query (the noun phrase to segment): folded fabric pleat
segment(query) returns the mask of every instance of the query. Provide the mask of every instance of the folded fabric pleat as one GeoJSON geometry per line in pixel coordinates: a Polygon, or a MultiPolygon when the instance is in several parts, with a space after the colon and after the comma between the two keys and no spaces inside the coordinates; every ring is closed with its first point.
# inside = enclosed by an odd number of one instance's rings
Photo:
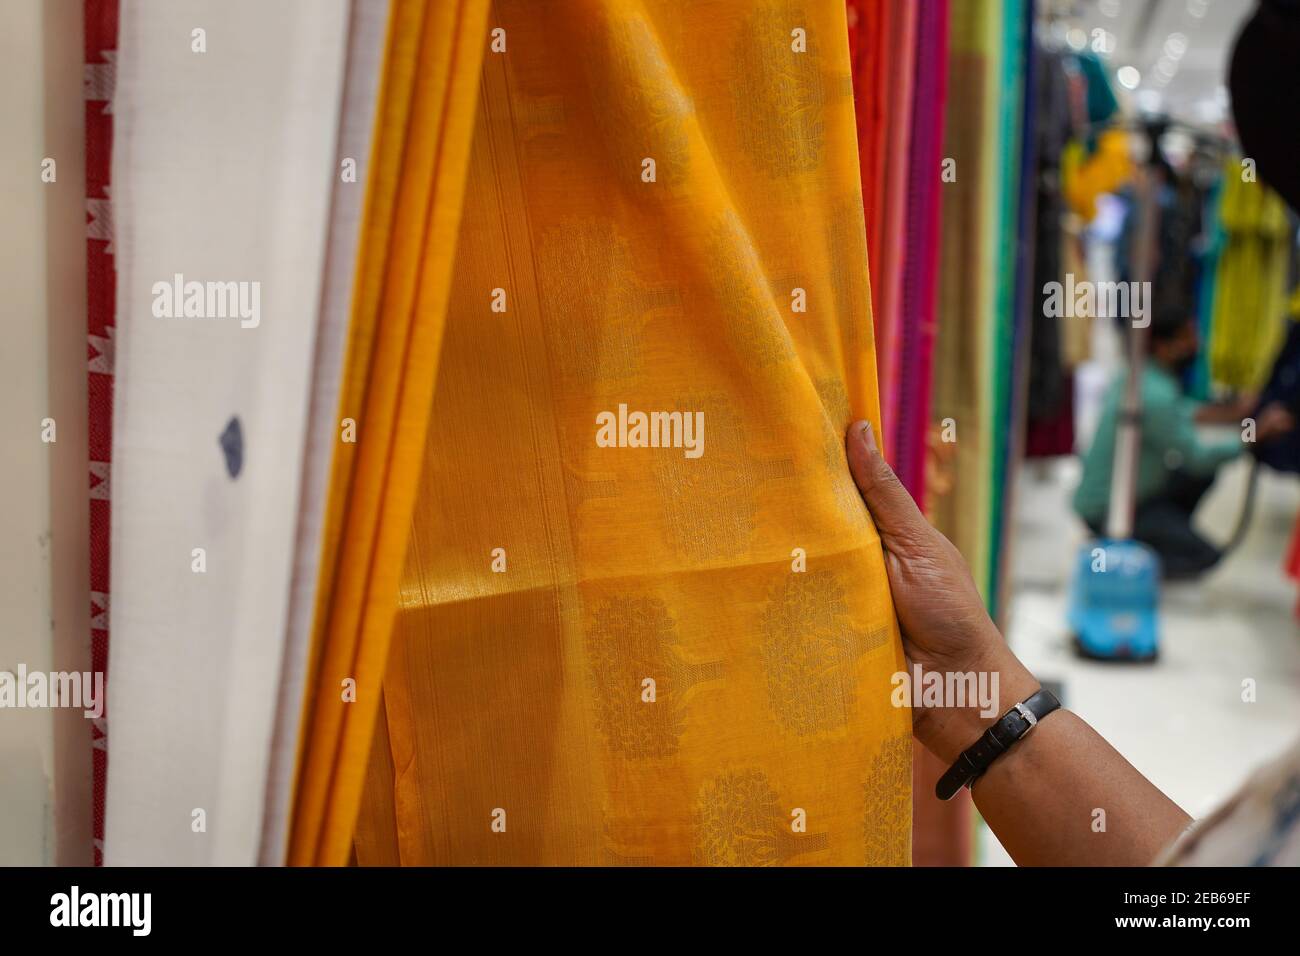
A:
{"type": "Polygon", "coordinates": [[[312,656],[309,666],[302,754],[289,854],[291,865],[343,865],[348,859],[380,694],[400,574],[415,497],[442,339],[486,31],[487,0],[394,0],[378,120],[339,418],[356,423],[356,443],[338,445],[325,524],[312,656]]]}
{"type": "Polygon", "coordinates": [[[352,0],[346,72],[336,155],[339,167],[333,186],[307,431],[291,594],[259,863],[278,866],[285,861],[303,717],[303,695],[310,652],[324,527],[335,446],[352,444],[356,425],[338,417],[345,350],[349,335],[353,292],[375,124],[375,110],[391,0],[352,0]]]}

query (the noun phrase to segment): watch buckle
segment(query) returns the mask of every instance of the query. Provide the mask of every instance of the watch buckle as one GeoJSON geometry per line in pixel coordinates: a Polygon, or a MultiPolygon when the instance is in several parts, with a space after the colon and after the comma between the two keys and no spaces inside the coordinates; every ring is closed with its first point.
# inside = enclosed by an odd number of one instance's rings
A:
{"type": "Polygon", "coordinates": [[[1038,719],[1028,707],[1023,703],[1015,703],[1014,708],[1027,723],[1026,733],[1038,723],[1038,719]]]}

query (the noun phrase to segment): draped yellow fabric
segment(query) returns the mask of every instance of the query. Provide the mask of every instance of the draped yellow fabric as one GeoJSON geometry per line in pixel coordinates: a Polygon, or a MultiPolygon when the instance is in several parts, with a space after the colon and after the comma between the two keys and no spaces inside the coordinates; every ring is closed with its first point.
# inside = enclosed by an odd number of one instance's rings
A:
{"type": "Polygon", "coordinates": [[[322,559],[289,860],[294,865],[342,865],[349,857],[395,609],[395,602],[441,346],[455,238],[458,231],[486,26],[488,0],[394,0],[379,104],[340,413],[355,423],[356,443],[341,442],[335,457],[322,548],[322,559]]]}
{"type": "MultiPolygon", "coordinates": [[[[891,676],[904,666],[878,538],[849,478],[842,445],[846,424],[860,416],[879,423],[863,214],[843,3],[803,0],[730,0],[688,4],[667,0],[498,0],[491,14],[448,311],[383,696],[356,834],[357,861],[364,864],[907,864],[910,860],[911,714],[891,703],[891,676]],[[663,413],[655,448],[639,442],[635,413],[663,413]]],[[[389,259],[438,256],[431,237],[397,227],[389,259]]],[[[317,860],[335,861],[344,815],[325,820],[317,860]]],[[[310,759],[303,785],[338,790],[343,763],[312,776],[310,759]]],[[[315,719],[334,707],[337,670],[326,667],[315,719]]],[[[352,497],[381,491],[358,471],[352,497]]],[[[331,625],[354,599],[339,586],[331,625]]],[[[315,819],[299,820],[307,847],[315,819]]]]}
{"type": "Polygon", "coordinates": [[[1284,337],[1287,281],[1293,230],[1286,205],[1280,196],[1261,181],[1243,181],[1241,159],[1232,156],[1225,161],[1219,217],[1225,234],[1219,257],[1209,349],[1209,370],[1213,382],[1241,390],[1258,390],[1266,384],[1274,358],[1284,337]]]}

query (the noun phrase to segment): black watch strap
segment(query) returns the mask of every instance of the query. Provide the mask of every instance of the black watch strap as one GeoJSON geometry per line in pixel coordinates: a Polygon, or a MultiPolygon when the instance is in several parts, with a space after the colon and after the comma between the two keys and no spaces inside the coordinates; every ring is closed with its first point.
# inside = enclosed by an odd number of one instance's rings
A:
{"type": "Polygon", "coordinates": [[[1060,707],[1060,701],[1049,691],[1041,689],[1024,701],[1013,706],[970,747],[965,750],[936,784],[936,796],[942,800],[951,799],[964,786],[968,787],[991,766],[993,761],[1029,732],[1043,718],[1060,707]]]}

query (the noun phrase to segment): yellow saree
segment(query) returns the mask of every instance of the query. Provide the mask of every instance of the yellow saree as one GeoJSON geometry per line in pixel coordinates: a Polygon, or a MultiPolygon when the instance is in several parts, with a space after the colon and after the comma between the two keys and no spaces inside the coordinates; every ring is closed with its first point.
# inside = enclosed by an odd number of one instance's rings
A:
{"type": "MultiPolygon", "coordinates": [[[[854,417],[879,422],[862,204],[843,3],[790,0],[690,3],[656,0],[499,0],[480,38],[483,64],[446,317],[383,690],[360,807],[350,766],[304,774],[299,789],[319,785],[336,811],[312,829],[315,862],[344,863],[353,816],[359,864],[907,864],[910,860],[911,715],[891,705],[891,675],[904,667],[878,539],[846,471],[842,435],[854,417]]],[[[321,679],[315,719],[359,705],[337,702],[338,668],[321,679]]],[[[444,254],[433,234],[395,233],[393,243],[431,258],[444,254]]],[[[356,614],[357,597],[338,593],[333,614],[356,614]]],[[[330,747],[315,723],[305,753],[330,747]]],[[[353,710],[347,740],[364,728],[353,710]]]]}

